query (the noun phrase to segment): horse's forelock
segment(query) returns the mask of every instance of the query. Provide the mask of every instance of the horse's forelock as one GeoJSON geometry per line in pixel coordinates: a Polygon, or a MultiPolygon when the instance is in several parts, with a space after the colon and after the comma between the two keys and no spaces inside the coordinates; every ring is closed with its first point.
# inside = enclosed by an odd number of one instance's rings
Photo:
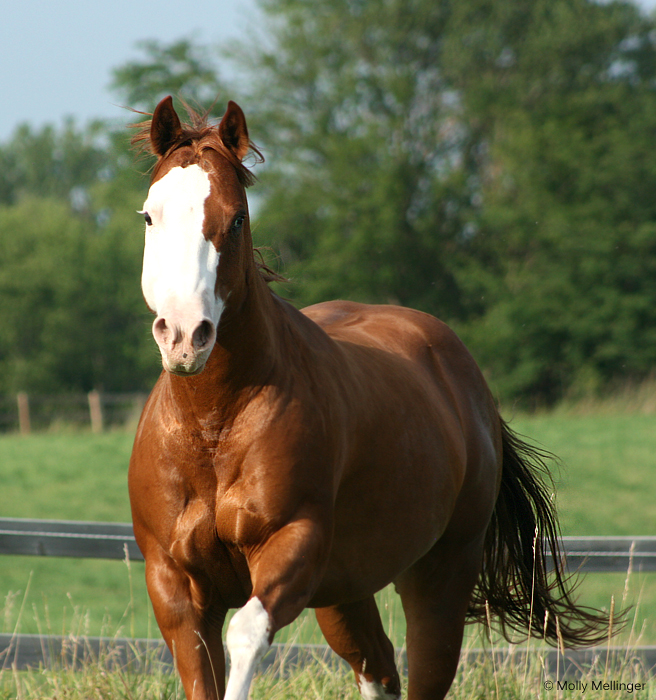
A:
{"type": "MultiPolygon", "coordinates": [[[[235,168],[239,181],[244,187],[248,187],[254,183],[256,178],[231,150],[225,146],[219,135],[219,125],[210,121],[209,116],[209,110],[202,114],[198,112],[183,102],[187,114],[188,122],[183,122],[181,134],[170,146],[167,152],[155,163],[152,175],[154,179],[165,161],[176,151],[183,147],[190,146],[194,151],[196,156],[200,159],[204,151],[209,150],[215,151],[228,160],[235,168]]],[[[138,130],[131,139],[131,143],[141,153],[149,155],[157,155],[153,150],[150,137],[152,121],[152,114],[150,119],[129,126],[138,130]]],[[[249,141],[249,152],[254,158],[256,162],[263,162],[264,158],[261,152],[253,142],[249,141]]]]}

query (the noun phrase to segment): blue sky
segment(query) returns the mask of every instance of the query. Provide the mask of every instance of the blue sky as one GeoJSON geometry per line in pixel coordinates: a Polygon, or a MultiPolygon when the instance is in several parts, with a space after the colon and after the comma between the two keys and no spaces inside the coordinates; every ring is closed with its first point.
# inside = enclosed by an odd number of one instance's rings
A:
{"type": "Polygon", "coordinates": [[[0,141],[5,141],[19,123],[26,122],[36,126],[51,122],[59,123],[67,115],[73,115],[81,124],[94,117],[122,118],[123,111],[115,104],[119,98],[108,90],[112,69],[141,55],[134,45],[141,40],[156,39],[164,43],[191,37],[204,44],[214,44],[231,39],[248,41],[262,19],[254,0],[195,0],[187,4],[176,0],[52,0],[12,0],[3,6],[0,28],[0,141]]]}
{"type": "MultiPolygon", "coordinates": [[[[191,36],[203,44],[215,44],[231,38],[246,42],[253,40],[253,33],[262,22],[255,0],[195,0],[189,4],[176,0],[107,0],[100,2],[89,0],[14,0],[3,8],[0,26],[0,100],[0,141],[5,141],[19,123],[27,122],[35,126],[50,122],[60,123],[66,115],[73,115],[81,124],[94,117],[122,118],[123,112],[115,103],[118,98],[108,90],[112,69],[140,55],[134,44],[140,40],[156,39],[164,43],[191,36]]],[[[656,0],[638,0],[645,9],[655,9],[656,0]]]]}

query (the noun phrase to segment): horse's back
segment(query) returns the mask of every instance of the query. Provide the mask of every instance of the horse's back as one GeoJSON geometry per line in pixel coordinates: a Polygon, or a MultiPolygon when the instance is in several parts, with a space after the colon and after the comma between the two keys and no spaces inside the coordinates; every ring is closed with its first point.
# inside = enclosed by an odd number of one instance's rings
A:
{"type": "MultiPolygon", "coordinates": [[[[394,358],[399,358],[399,370],[403,364],[403,374],[408,367],[416,373],[418,382],[425,387],[430,386],[438,402],[458,414],[466,440],[471,443],[479,437],[486,442],[498,439],[499,419],[497,408],[482,372],[464,344],[450,327],[432,315],[414,309],[392,305],[374,305],[338,300],[318,304],[304,308],[301,312],[323,329],[325,333],[341,346],[352,361],[367,365],[366,371],[376,375],[376,355],[389,357],[393,369],[394,358]],[[373,353],[367,355],[367,348],[374,349],[373,353]],[[365,352],[356,352],[361,347],[365,352]]],[[[384,371],[389,371],[391,365],[384,361],[384,371]]]]}
{"type": "Polygon", "coordinates": [[[404,307],[391,305],[372,305],[347,301],[338,300],[320,303],[303,309],[302,313],[311,319],[334,339],[366,345],[374,345],[386,350],[400,354],[408,354],[417,344],[424,345],[427,340],[439,336],[448,330],[447,326],[434,317],[420,311],[404,307]]]}
{"type": "Polygon", "coordinates": [[[324,330],[331,338],[339,343],[375,348],[406,359],[422,368],[443,388],[449,384],[449,393],[456,396],[461,392],[471,399],[474,393],[477,407],[482,400],[485,411],[489,410],[491,398],[487,385],[476,363],[458,336],[444,323],[435,317],[417,310],[393,305],[371,305],[347,301],[330,301],[307,307],[301,311],[324,330]]]}

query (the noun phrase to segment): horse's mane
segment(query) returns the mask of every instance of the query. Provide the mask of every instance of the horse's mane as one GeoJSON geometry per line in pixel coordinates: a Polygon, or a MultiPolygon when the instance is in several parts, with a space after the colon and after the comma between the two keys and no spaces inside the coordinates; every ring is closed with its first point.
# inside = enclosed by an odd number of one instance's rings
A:
{"type": "MultiPolygon", "coordinates": [[[[257,179],[231,150],[224,145],[219,135],[218,124],[210,121],[209,115],[213,105],[203,113],[198,112],[185,102],[181,101],[187,115],[187,121],[181,123],[182,131],[180,136],[154,166],[152,176],[155,177],[159,168],[166,157],[179,148],[185,146],[191,146],[199,156],[206,150],[213,150],[219,153],[229,161],[235,169],[240,183],[245,187],[250,187],[257,179]]],[[[150,134],[153,115],[135,110],[133,111],[152,118],[129,126],[139,129],[130,140],[132,144],[140,154],[156,155],[152,149],[150,134]]],[[[254,156],[255,162],[263,162],[265,158],[253,142],[249,140],[250,155],[254,156]]]]}

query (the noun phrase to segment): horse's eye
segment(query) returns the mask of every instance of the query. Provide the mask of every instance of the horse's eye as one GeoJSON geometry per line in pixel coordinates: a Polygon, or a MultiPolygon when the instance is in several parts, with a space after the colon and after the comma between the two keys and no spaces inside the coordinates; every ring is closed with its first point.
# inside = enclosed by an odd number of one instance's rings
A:
{"type": "Polygon", "coordinates": [[[233,221],[232,228],[231,226],[233,232],[239,231],[243,225],[245,219],[245,215],[240,215],[233,221]]]}
{"type": "Polygon", "coordinates": [[[151,217],[147,211],[140,211],[136,213],[138,213],[144,216],[145,222],[147,226],[152,226],[153,224],[151,217]]]}

